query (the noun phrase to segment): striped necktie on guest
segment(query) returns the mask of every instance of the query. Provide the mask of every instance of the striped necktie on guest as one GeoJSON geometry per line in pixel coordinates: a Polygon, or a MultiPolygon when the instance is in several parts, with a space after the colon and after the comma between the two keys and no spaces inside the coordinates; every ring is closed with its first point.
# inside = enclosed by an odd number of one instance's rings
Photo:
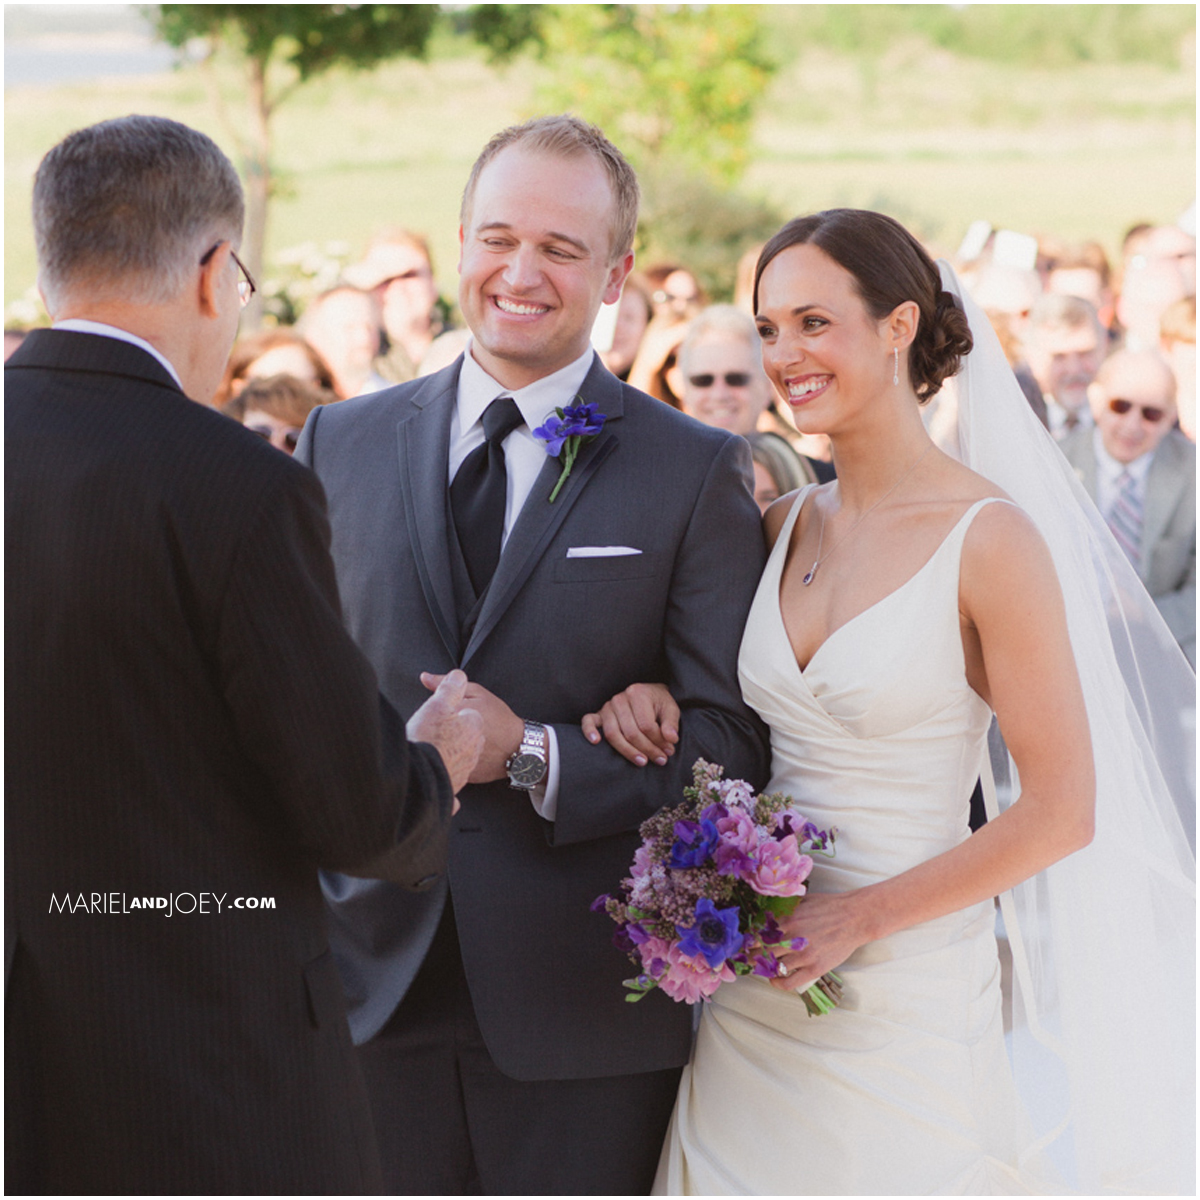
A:
{"type": "Polygon", "coordinates": [[[1141,560],[1141,538],[1143,522],[1143,503],[1138,482],[1129,471],[1125,469],[1117,479],[1117,493],[1109,511],[1107,522],[1114,536],[1135,569],[1139,569],[1141,560]]]}

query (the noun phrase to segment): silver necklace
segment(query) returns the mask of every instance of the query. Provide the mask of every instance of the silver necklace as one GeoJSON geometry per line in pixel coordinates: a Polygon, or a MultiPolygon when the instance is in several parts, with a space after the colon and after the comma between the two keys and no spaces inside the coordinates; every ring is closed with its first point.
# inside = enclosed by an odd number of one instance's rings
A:
{"type": "Polygon", "coordinates": [[[822,556],[823,540],[826,514],[822,513],[817,554],[812,565],[801,581],[805,587],[811,584],[821,563],[833,554],[839,546],[849,539],[863,521],[908,478],[933,447],[932,441],[917,459],[883,495],[868,508],[843,537],[833,545],[828,553],[822,556]]]}

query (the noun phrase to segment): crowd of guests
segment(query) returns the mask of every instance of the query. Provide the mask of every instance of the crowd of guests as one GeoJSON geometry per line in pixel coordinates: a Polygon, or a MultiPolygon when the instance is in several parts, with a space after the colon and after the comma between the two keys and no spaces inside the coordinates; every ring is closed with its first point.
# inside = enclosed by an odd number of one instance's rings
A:
{"type": "MultiPolygon", "coordinates": [[[[1173,225],[1134,224],[1125,234],[1120,261],[1113,264],[1099,242],[1071,244],[995,230],[960,251],[954,265],[993,323],[1031,407],[1060,445],[1121,542],[1193,665],[1195,648],[1196,239],[1193,208],[1173,225]]],[[[295,327],[274,327],[245,336],[235,345],[213,405],[281,449],[290,453],[312,408],[428,375],[450,364],[469,341],[469,332],[447,320],[450,308],[439,295],[427,240],[416,232],[391,226],[380,230],[335,286],[311,300],[295,327]]],[[[700,421],[747,437],[754,457],[755,497],[761,508],[804,483],[828,481],[835,473],[826,438],[800,434],[762,369],[751,298],[753,271],[760,247],[752,246],[731,269],[732,303],[712,303],[696,275],[680,261],[661,261],[630,275],[615,310],[603,309],[592,340],[606,366],[619,377],[700,421]]],[[[20,340],[15,331],[6,331],[6,357],[20,340]]],[[[927,418],[937,422],[936,403],[927,418]]]]}

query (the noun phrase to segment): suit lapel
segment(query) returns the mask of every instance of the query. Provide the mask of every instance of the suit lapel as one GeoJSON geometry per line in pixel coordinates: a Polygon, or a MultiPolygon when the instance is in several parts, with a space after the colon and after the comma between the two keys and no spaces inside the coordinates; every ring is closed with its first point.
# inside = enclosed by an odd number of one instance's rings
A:
{"type": "Polygon", "coordinates": [[[457,663],[460,643],[451,552],[453,533],[450,522],[448,475],[450,427],[457,386],[457,367],[436,374],[412,397],[413,413],[397,425],[399,468],[410,543],[424,596],[448,652],[457,663]]]}
{"type": "Polygon", "coordinates": [[[464,667],[509,608],[594,474],[620,442],[612,426],[623,416],[622,384],[601,363],[597,356],[579,394],[585,403],[595,403],[607,418],[602,433],[581,448],[570,474],[553,503],[548,500],[561,473],[561,461],[548,455],[506,542],[462,659],[464,667]]]}

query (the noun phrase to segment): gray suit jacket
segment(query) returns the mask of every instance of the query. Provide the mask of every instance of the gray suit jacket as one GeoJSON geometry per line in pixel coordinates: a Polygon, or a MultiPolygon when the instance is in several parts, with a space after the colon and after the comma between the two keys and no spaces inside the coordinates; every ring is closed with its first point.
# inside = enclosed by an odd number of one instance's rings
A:
{"type": "MultiPolygon", "coordinates": [[[[1189,661],[1195,666],[1196,606],[1196,446],[1180,432],[1172,429],[1158,446],[1147,476],[1139,574],[1189,661]]],[[[1089,495],[1095,500],[1097,469],[1092,428],[1077,428],[1059,445],[1075,469],[1089,495]]]]}
{"type": "MultiPolygon", "coordinates": [[[[561,464],[549,458],[512,530],[469,637],[462,637],[456,601],[465,576],[448,502],[448,447],[460,361],[434,376],[313,412],[296,453],[318,473],[327,491],[340,590],[349,628],[378,671],[382,692],[406,712],[425,696],[417,675],[459,666],[526,718],[554,724],[562,763],[557,819],[549,823],[504,782],[465,788],[450,851],[450,882],[464,963],[480,1025],[493,1059],[506,1074],[519,1079],[584,1078],[668,1068],[686,1062],[692,1029],[689,1010],[657,996],[629,1006],[621,986],[632,966],[611,944],[612,923],[588,905],[627,875],[641,822],[665,803],[678,802],[698,756],[724,764],[729,775],[764,785],[769,769],[765,730],[741,701],[735,664],[744,621],[765,558],[745,441],[700,424],[618,381],[596,360],[579,393],[608,416],[602,433],[581,450],[572,474],[553,504],[547,502],[561,464]],[[617,691],[638,680],[664,680],[684,708],[681,746],[667,767],[634,768],[606,746],[590,746],[577,723],[617,691]],[[571,546],[637,547],[641,554],[617,557],[567,557],[571,546]]],[[[391,885],[327,875],[324,882],[333,913],[333,942],[348,993],[355,1040],[373,1037],[400,1002],[428,947],[445,901],[445,887],[419,897],[391,885]]]]}

